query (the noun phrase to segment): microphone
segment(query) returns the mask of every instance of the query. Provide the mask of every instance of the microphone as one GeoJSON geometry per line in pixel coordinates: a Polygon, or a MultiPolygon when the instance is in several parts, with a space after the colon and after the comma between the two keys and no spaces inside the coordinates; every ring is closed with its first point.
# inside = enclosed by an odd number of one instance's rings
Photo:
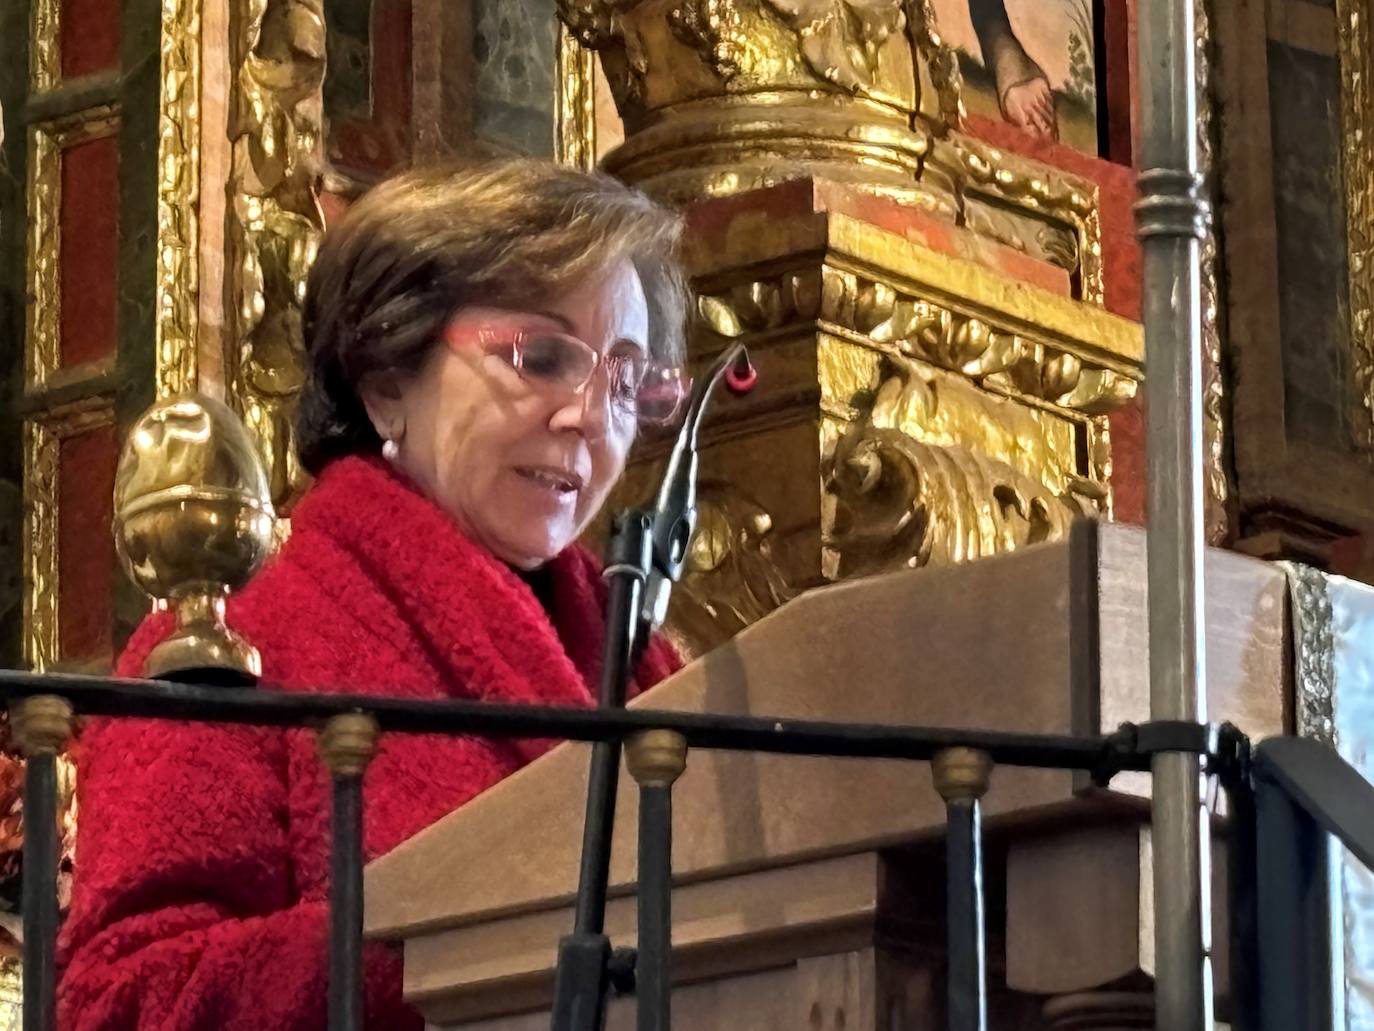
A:
{"type": "Polygon", "coordinates": [[[724,381],[728,390],[735,396],[742,396],[752,391],[757,382],[758,374],[756,369],[751,360],[746,348],[741,347],[739,354],[735,361],[729,364],[724,373],[724,381]]]}
{"type": "Polygon", "coordinates": [[[648,631],[660,627],[665,620],[672,587],[681,577],[691,539],[697,524],[696,485],[698,469],[697,439],[707,404],[717,383],[723,379],[731,393],[740,396],[753,389],[758,375],[743,344],[736,342],[718,357],[704,377],[696,383],[689,399],[684,420],[674,445],[655,504],[652,510],[651,564],[643,593],[637,644],[647,642],[648,631]]]}

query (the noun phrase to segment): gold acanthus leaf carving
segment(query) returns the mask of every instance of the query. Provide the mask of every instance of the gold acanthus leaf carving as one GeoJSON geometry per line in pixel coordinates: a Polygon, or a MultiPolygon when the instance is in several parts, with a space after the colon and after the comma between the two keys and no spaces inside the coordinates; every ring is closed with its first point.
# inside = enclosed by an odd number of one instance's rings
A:
{"type": "Polygon", "coordinates": [[[698,525],[687,559],[685,576],[673,602],[670,625],[676,637],[693,655],[706,652],[799,594],[799,589],[787,581],[774,550],[776,531],[771,513],[737,484],[708,478],[699,485],[698,525]]]}
{"type": "Polygon", "coordinates": [[[764,0],[767,5],[782,16],[799,37],[801,53],[812,71],[822,79],[854,93],[866,94],[881,77],[880,56],[882,45],[890,38],[903,30],[906,21],[902,0],[764,0]]]}
{"type": "Polygon", "coordinates": [[[825,467],[829,514],[823,533],[829,574],[839,579],[907,566],[942,565],[984,557],[1063,536],[1075,519],[1098,512],[1104,487],[1077,476],[1064,496],[1010,466],[957,444],[938,445],[916,439],[891,425],[894,412],[910,406],[909,394],[927,386],[920,372],[899,362],[896,373],[886,378],[878,389],[871,413],[840,436],[825,467]]]}
{"type": "Polygon", "coordinates": [[[790,323],[816,319],[862,335],[884,348],[964,375],[980,385],[1011,396],[1028,397],[1091,416],[1108,413],[1136,395],[1137,382],[1114,369],[1097,366],[1052,345],[936,303],[900,291],[890,284],[826,266],[821,270],[792,271],[772,280],[741,283],[720,294],[703,294],[698,300],[698,314],[712,333],[731,338],[771,330],[790,323]]]}
{"type": "Polygon", "coordinates": [[[233,147],[230,235],[234,255],[232,288],[236,311],[235,338],[238,349],[233,394],[267,456],[274,501],[282,504],[301,483],[291,438],[291,412],[303,378],[300,319],[305,283],[324,225],[317,194],[322,133],[322,89],[325,66],[325,26],[321,0],[251,0],[242,10],[236,41],[237,68],[230,135],[233,147]]]}
{"type": "MultiPolygon", "coordinates": [[[[602,52],[609,81],[621,100],[636,106],[644,99],[644,82],[652,63],[663,59],[655,41],[659,34],[648,26],[662,18],[674,39],[694,52],[728,92],[804,88],[813,83],[911,110],[915,71],[912,50],[918,43],[905,37],[907,0],[677,0],[664,8],[621,0],[557,0],[558,15],[584,46],[602,52]],[[899,36],[903,45],[894,49],[888,44],[899,36]]],[[[947,96],[953,80],[946,73],[936,80],[947,96]]]]}
{"type": "Polygon", "coordinates": [[[689,47],[709,56],[709,64],[721,79],[728,82],[739,73],[741,61],[749,42],[735,0],[697,0],[673,5],[668,15],[670,29],[675,37],[689,47]]]}

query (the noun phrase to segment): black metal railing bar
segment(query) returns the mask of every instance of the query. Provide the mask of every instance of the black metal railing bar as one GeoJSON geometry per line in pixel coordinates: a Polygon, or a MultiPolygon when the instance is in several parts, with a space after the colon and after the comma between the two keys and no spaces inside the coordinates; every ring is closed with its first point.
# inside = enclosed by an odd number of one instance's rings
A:
{"type": "Polygon", "coordinates": [[[1146,770],[1157,749],[1136,746],[1134,728],[1108,735],[1037,734],[954,728],[806,720],[782,716],[715,715],[638,708],[614,710],[554,706],[518,705],[459,700],[420,700],[374,695],[306,693],[94,676],[0,671],[0,698],[10,702],[38,695],[63,696],[82,716],[112,716],[246,724],[274,727],[323,726],[330,718],[351,712],[371,715],[382,732],[460,734],[496,737],[549,737],[588,742],[622,740],[642,730],[664,729],[681,734],[689,747],[801,755],[927,761],[946,748],[965,747],[983,750],[999,765],[1098,772],[1104,780],[1116,772],[1146,770]]]}

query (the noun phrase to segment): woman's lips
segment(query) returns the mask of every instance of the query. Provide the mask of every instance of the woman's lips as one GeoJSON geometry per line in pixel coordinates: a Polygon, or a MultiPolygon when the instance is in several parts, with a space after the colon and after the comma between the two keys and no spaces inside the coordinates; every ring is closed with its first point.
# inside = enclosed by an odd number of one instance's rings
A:
{"type": "Polygon", "coordinates": [[[562,469],[543,466],[517,466],[514,472],[529,481],[545,489],[553,491],[561,495],[575,495],[583,487],[583,480],[578,474],[562,469]]]}

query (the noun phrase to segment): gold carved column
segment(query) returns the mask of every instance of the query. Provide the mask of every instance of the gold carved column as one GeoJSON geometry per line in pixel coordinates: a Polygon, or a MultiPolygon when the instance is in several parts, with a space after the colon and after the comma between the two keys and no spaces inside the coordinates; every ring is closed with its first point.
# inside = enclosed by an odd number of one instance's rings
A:
{"type": "Polygon", "coordinates": [[[260,443],[267,462],[273,502],[282,505],[303,480],[294,455],[291,427],[295,397],[303,382],[301,313],[306,277],[325,225],[318,198],[323,166],[322,139],[326,32],[322,0],[238,0],[229,6],[228,135],[231,151],[226,216],[227,392],[260,443]]]}
{"type": "MultiPolygon", "coordinates": [[[[974,559],[1060,536],[1075,517],[1111,515],[1111,448],[1106,415],[1134,396],[1144,366],[1140,327],[1102,310],[1103,272],[1096,185],[1007,154],[962,134],[958,71],[926,3],[706,0],[619,2],[560,0],[560,14],[583,44],[598,50],[626,128],[626,141],[601,159],[605,169],[688,211],[687,261],[700,298],[690,357],[703,364],[736,338],[747,342],[761,373],[755,394],[719,404],[704,455],[701,524],[688,579],[676,596],[672,622],[691,651],[709,648],[808,586],[889,568],[974,559]]],[[[662,446],[648,446],[630,473],[626,495],[643,495],[654,482],[662,446]]]]}

